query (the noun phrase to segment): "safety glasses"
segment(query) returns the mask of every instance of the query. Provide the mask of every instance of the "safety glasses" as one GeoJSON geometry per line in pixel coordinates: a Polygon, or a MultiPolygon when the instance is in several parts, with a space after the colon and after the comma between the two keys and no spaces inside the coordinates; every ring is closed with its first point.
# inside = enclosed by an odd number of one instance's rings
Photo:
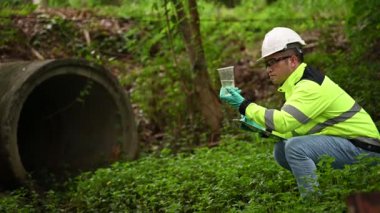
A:
{"type": "Polygon", "coordinates": [[[277,58],[272,58],[268,60],[265,61],[265,64],[266,68],[270,67],[279,62],[286,59],[292,57],[290,56],[285,56],[277,58]]]}

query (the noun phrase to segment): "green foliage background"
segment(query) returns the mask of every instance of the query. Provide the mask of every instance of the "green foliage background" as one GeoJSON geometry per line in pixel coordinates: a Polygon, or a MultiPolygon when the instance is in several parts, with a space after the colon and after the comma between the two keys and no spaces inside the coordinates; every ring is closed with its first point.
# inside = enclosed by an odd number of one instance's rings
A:
{"type": "MultiPolygon", "coordinates": [[[[91,211],[102,212],[195,212],[342,212],[346,209],[345,199],[349,194],[359,191],[366,192],[380,190],[379,165],[368,167],[368,159],[341,170],[333,170],[330,165],[333,159],[324,159],[319,165],[319,179],[323,196],[300,201],[295,182],[290,172],[284,170],[277,165],[272,158],[273,141],[266,140],[254,135],[240,132],[229,120],[237,115],[226,107],[222,143],[217,149],[197,148],[185,153],[182,148],[204,143],[206,138],[202,133],[204,125],[200,117],[188,117],[190,109],[186,97],[191,89],[184,82],[192,77],[190,66],[181,37],[176,29],[176,22],[171,4],[165,6],[164,1],[142,1],[123,0],[118,7],[110,5],[104,1],[89,1],[88,5],[100,14],[134,20],[130,30],[117,39],[109,38],[88,48],[75,41],[67,41],[72,54],[112,66],[127,67],[125,72],[119,75],[120,82],[127,88],[131,88],[132,101],[137,105],[143,118],[155,128],[166,134],[162,142],[168,148],[152,153],[145,153],[137,162],[120,162],[109,167],[86,173],[44,192],[31,188],[8,192],[0,198],[0,211],[11,212],[91,211]],[[121,52],[130,52],[133,57],[129,64],[124,64],[105,56],[100,51],[116,44],[121,52]]],[[[214,1],[198,1],[203,41],[213,86],[218,92],[219,84],[215,68],[238,63],[241,58],[258,59],[261,41],[266,31],[275,26],[288,26],[305,35],[315,33],[317,38],[316,46],[312,48],[306,56],[306,62],[322,70],[347,91],[369,112],[380,127],[380,108],[379,33],[380,21],[379,2],[374,0],[326,1],[313,1],[279,0],[269,5],[263,0],[241,0],[233,7],[227,7],[214,1]]],[[[75,34],[69,22],[59,19],[50,21],[56,29],[75,34]]],[[[18,33],[10,29],[0,31],[0,46],[18,33]]],[[[51,6],[67,6],[78,7],[78,1],[49,0],[51,6]]],[[[0,15],[6,16],[14,12],[9,5],[19,5],[22,1],[6,1],[0,15]]],[[[9,19],[0,19],[1,29],[8,29],[10,25],[9,19]]]]}

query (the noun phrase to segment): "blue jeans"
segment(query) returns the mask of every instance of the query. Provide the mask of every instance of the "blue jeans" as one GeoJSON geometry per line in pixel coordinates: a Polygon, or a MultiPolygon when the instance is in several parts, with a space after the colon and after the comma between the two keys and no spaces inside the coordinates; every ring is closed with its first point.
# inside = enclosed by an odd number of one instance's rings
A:
{"type": "Polygon", "coordinates": [[[287,140],[276,143],[274,149],[274,157],[278,164],[292,172],[296,179],[298,187],[302,197],[313,193],[318,185],[316,174],[316,165],[324,154],[331,157],[336,158],[332,165],[336,169],[342,168],[346,165],[355,163],[357,160],[357,156],[361,154],[365,154],[371,157],[375,156],[380,157],[380,153],[371,152],[357,147],[346,139],[332,136],[316,135],[308,135],[306,136],[300,136],[291,138],[287,140]]]}

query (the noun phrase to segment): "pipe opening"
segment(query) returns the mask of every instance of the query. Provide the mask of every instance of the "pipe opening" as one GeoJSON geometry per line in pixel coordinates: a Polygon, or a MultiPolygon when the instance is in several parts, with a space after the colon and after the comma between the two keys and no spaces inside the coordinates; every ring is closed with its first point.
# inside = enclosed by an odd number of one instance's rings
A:
{"type": "Polygon", "coordinates": [[[71,74],[53,76],[35,87],[23,104],[17,128],[17,140],[21,161],[26,171],[32,173],[40,171],[46,171],[58,174],[68,171],[74,171],[80,169],[90,169],[99,166],[99,162],[104,162],[104,166],[111,159],[110,153],[117,154],[120,149],[120,141],[122,137],[121,120],[119,111],[111,94],[100,84],[83,76],[71,74]]]}

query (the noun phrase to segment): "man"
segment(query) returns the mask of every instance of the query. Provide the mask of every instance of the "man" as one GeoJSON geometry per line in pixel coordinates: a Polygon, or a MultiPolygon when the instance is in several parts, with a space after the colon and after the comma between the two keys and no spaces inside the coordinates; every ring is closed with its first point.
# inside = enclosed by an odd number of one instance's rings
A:
{"type": "Polygon", "coordinates": [[[341,168],[345,165],[354,163],[358,155],[363,154],[380,157],[380,138],[378,130],[368,113],[343,90],[329,78],[320,72],[303,63],[303,56],[302,47],[306,44],[299,35],[291,29],[282,27],[276,27],[266,34],[262,46],[262,56],[259,61],[264,60],[270,80],[275,84],[279,86],[278,91],[284,93],[286,101],[280,110],[268,109],[246,100],[239,94],[240,89],[232,87],[222,88],[220,92],[220,99],[238,110],[243,115],[249,119],[263,126],[269,131],[279,133],[286,139],[275,144],[274,149],[274,157],[278,164],[292,172],[295,177],[302,197],[312,194],[318,185],[315,172],[317,163],[323,155],[332,156],[335,160],[333,164],[333,168],[341,168]]]}

